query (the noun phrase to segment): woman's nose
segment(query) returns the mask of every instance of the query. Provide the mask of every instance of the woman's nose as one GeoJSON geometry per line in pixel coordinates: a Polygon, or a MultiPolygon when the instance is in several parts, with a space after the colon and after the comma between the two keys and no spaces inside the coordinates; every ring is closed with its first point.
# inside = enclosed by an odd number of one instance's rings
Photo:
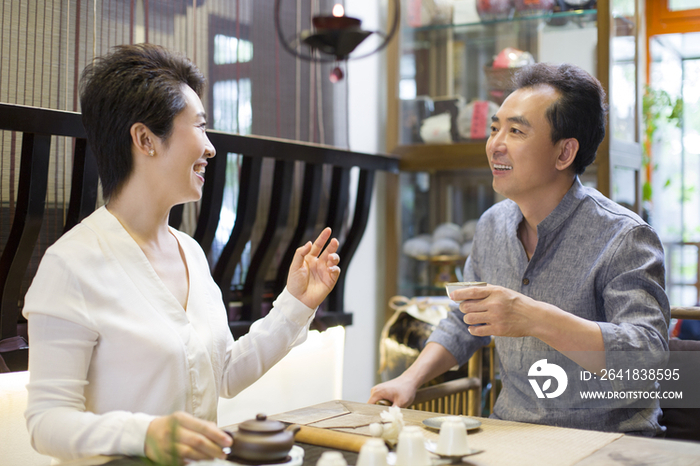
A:
{"type": "Polygon", "coordinates": [[[205,133],[206,142],[205,151],[206,149],[205,154],[207,158],[213,158],[216,154],[216,150],[206,134],[205,133]]]}

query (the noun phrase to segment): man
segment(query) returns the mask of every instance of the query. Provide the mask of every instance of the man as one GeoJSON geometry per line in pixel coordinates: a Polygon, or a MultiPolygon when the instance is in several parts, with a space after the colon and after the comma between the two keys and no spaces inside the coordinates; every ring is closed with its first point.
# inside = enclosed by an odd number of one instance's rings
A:
{"type": "Polygon", "coordinates": [[[465,266],[464,281],[485,281],[489,285],[453,291],[452,300],[460,302],[459,309],[442,321],[413,365],[397,378],[374,387],[369,402],[386,399],[403,408],[411,404],[418,387],[453,367],[466,363],[475,350],[487,343],[494,334],[501,365],[503,387],[494,409],[495,418],[589,429],[655,435],[661,432],[658,403],[640,409],[584,409],[550,408],[537,402],[523,360],[525,354],[535,352],[564,355],[584,369],[599,374],[606,366],[606,353],[636,350],[666,352],[670,308],[664,290],[663,247],[654,231],[636,215],[580,183],[578,177],[592,161],[605,132],[605,94],[598,80],[573,65],[536,64],[522,69],[515,78],[515,89],[492,118],[491,134],[485,146],[493,176],[493,189],[507,198],[484,213],[478,224],[472,252],[465,266]]]}

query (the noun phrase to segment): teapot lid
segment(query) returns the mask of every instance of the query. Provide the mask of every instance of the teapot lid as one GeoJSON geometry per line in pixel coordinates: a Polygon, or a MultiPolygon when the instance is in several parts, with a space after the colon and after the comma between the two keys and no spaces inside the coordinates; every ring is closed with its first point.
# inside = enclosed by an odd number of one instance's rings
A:
{"type": "Polygon", "coordinates": [[[249,432],[262,433],[269,433],[278,432],[284,430],[285,426],[282,422],[273,420],[267,420],[267,416],[264,414],[257,414],[255,419],[242,422],[239,426],[239,430],[244,430],[249,432]]]}

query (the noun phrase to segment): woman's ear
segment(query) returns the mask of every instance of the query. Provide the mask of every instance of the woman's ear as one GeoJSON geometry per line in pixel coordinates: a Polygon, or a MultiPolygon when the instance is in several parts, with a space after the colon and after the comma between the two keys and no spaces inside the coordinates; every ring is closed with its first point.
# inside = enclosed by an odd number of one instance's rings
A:
{"type": "Polygon", "coordinates": [[[130,131],[132,146],[137,152],[146,155],[150,155],[155,151],[154,140],[155,137],[148,127],[139,121],[131,126],[130,131]]]}
{"type": "Polygon", "coordinates": [[[568,138],[560,141],[561,146],[561,150],[556,162],[556,168],[561,171],[563,171],[570,167],[574,162],[579,149],[579,143],[577,139],[573,138],[568,138]]]}

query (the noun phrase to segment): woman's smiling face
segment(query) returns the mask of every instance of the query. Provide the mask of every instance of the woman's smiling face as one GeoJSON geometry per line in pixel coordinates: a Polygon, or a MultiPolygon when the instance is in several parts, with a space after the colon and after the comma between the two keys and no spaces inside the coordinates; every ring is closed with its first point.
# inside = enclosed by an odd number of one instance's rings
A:
{"type": "Polygon", "coordinates": [[[157,160],[157,168],[161,176],[159,178],[163,183],[159,188],[164,189],[175,204],[199,200],[201,198],[207,159],[213,157],[216,152],[206,133],[206,114],[200,99],[197,95],[189,86],[183,85],[182,90],[186,103],[185,108],[174,118],[172,133],[166,141],[158,139],[155,149],[157,160]]]}
{"type": "Polygon", "coordinates": [[[559,97],[557,91],[549,86],[538,86],[533,88],[518,89],[507,98],[492,119],[491,130],[486,146],[486,150],[493,177],[493,187],[495,191],[517,202],[525,200],[531,195],[535,196],[549,185],[553,179],[559,172],[556,167],[557,159],[561,151],[561,141],[552,144],[551,135],[551,126],[546,117],[546,111],[559,97]]]}

